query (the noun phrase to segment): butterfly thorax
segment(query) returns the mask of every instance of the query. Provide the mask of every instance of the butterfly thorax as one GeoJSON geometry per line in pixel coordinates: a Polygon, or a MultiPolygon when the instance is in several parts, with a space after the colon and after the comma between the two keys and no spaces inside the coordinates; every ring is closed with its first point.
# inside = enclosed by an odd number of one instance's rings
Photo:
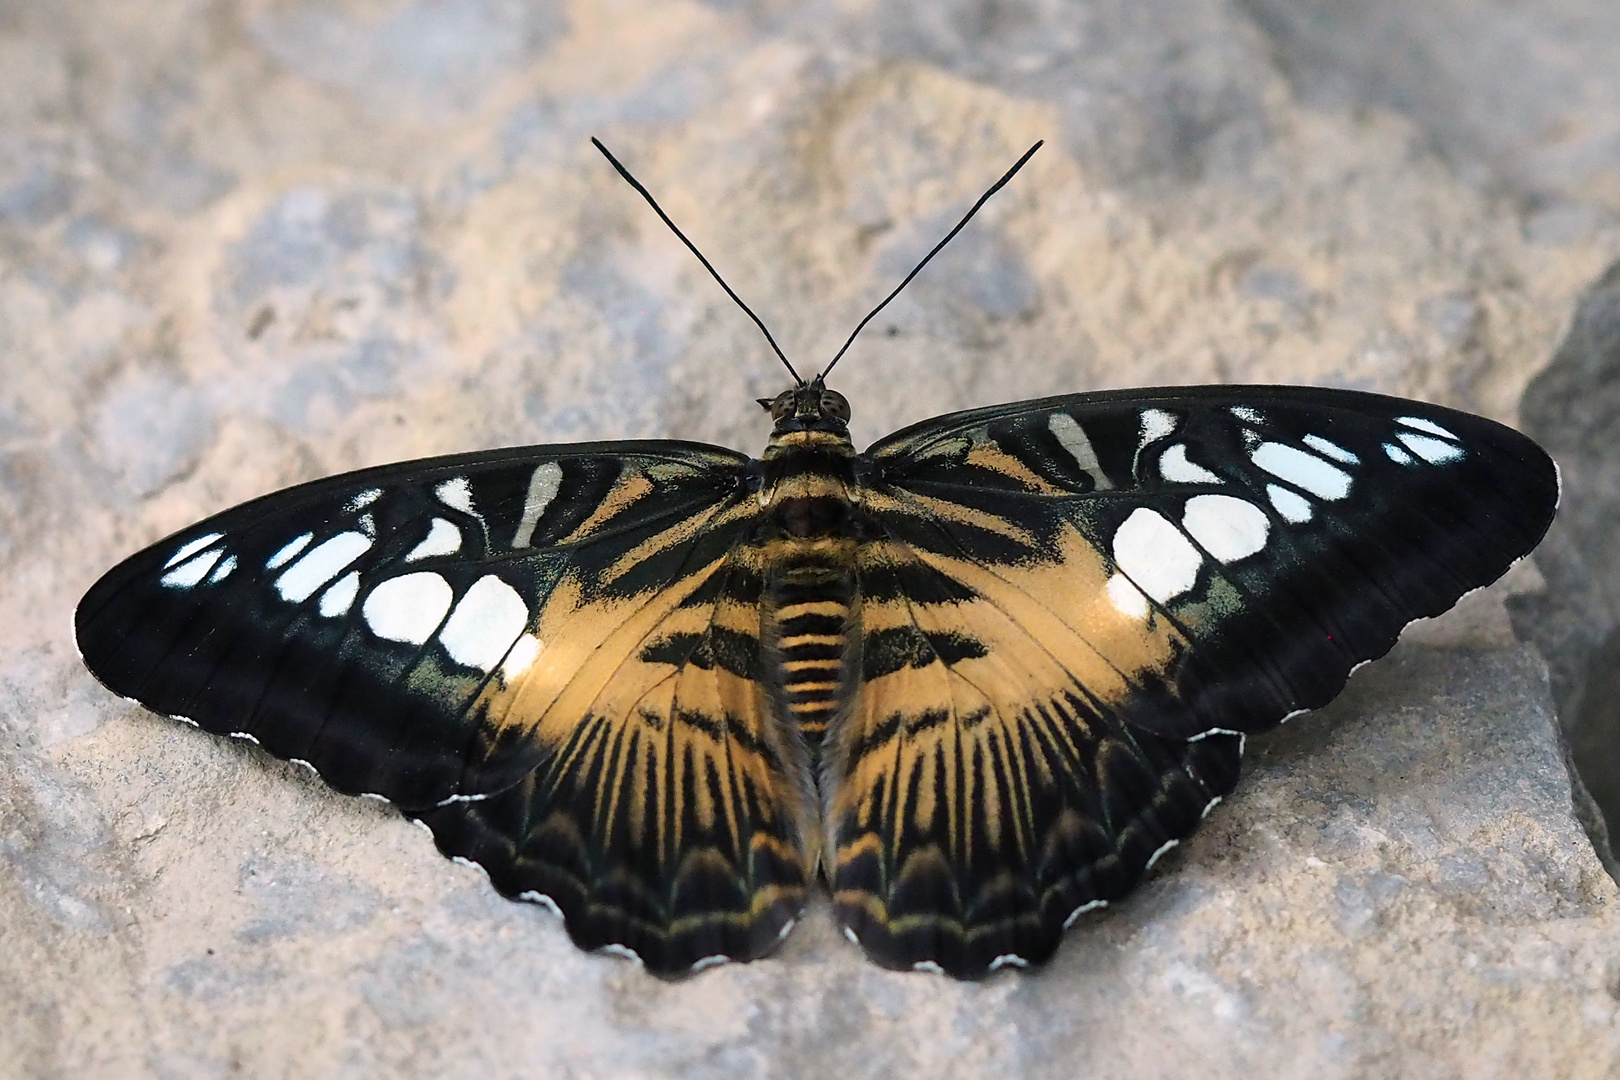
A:
{"type": "Polygon", "coordinates": [[[772,405],[776,426],[763,457],[763,474],[759,497],[764,514],[755,540],[763,572],[762,639],[772,660],[770,684],[781,714],[801,732],[813,756],[818,756],[825,731],[838,713],[850,650],[855,554],[861,531],[855,452],[847,431],[848,406],[840,396],[815,385],[783,394],[772,405]]]}

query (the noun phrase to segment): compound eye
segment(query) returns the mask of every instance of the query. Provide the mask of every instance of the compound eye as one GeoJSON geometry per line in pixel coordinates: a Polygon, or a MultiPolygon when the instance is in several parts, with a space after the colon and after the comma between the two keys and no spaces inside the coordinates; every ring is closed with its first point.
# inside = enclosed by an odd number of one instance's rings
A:
{"type": "Polygon", "coordinates": [[[794,412],[795,395],[793,390],[787,390],[778,395],[771,404],[770,411],[773,421],[780,420],[794,412]]]}
{"type": "Polygon", "coordinates": [[[821,397],[821,408],[824,413],[829,414],[844,422],[848,422],[852,413],[847,399],[841,394],[835,391],[824,390],[821,397]]]}

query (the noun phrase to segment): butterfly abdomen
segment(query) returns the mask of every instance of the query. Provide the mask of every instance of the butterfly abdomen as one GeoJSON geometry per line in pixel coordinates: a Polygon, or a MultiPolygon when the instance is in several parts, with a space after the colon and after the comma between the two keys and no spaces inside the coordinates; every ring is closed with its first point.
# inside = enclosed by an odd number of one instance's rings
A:
{"type": "Polygon", "coordinates": [[[808,747],[815,754],[839,709],[846,665],[850,610],[854,597],[853,579],[835,542],[819,553],[795,552],[801,556],[784,565],[768,587],[766,615],[779,659],[781,698],[789,721],[802,733],[808,747]]]}
{"type": "Polygon", "coordinates": [[[852,460],[855,454],[846,434],[809,430],[775,438],[766,452],[768,525],[762,547],[767,571],[763,613],[767,640],[774,646],[778,699],[786,721],[800,732],[813,756],[818,754],[827,729],[838,713],[844,693],[852,605],[855,599],[853,566],[857,539],[854,525],[852,460]]]}

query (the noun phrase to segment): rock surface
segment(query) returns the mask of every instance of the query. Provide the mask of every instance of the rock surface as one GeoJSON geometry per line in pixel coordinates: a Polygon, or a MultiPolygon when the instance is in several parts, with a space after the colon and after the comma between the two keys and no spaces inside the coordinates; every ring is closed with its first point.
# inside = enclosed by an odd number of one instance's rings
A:
{"type": "Polygon", "coordinates": [[[1612,537],[1615,473],[1601,446],[1603,372],[1601,275],[1620,255],[1620,21],[1610,5],[1564,1],[1537,14],[1471,0],[1408,7],[1387,2],[794,3],[460,0],[178,0],[172,3],[0,4],[0,1047],[0,1076],[310,1076],[983,1076],[1608,1076],[1620,1069],[1620,894],[1583,831],[1555,710],[1585,693],[1614,624],[1612,537]],[[750,400],[783,384],[754,330],[587,145],[592,133],[612,145],[810,369],[1029,142],[1049,146],[877,323],[838,370],[860,441],[949,408],[1086,388],[1158,382],[1303,381],[1415,395],[1514,421],[1527,385],[1569,339],[1525,403],[1525,420],[1563,456],[1577,518],[1542,582],[1532,563],[1409,637],[1334,704],[1257,745],[1244,784],[1131,900],[1077,926],[1048,970],[969,985],[872,968],[842,941],[819,905],[775,959],[668,984],[575,949],[545,911],[507,903],[383,805],[338,797],[297,769],[114,700],[77,663],[67,625],[76,597],[115,559],[207,513],[292,481],[381,461],[511,442],[680,435],[758,451],[767,425],[750,400]],[[1517,641],[1503,599],[1553,664],[1517,641]]]}
{"type": "Polygon", "coordinates": [[[1516,621],[1549,658],[1552,686],[1575,763],[1604,814],[1607,835],[1620,831],[1620,264],[1615,264],[1581,297],[1564,340],[1546,368],[1532,381],[1523,398],[1523,429],[1540,440],[1561,464],[1567,494],[1558,518],[1537,558],[1549,587],[1514,599],[1516,621]]]}

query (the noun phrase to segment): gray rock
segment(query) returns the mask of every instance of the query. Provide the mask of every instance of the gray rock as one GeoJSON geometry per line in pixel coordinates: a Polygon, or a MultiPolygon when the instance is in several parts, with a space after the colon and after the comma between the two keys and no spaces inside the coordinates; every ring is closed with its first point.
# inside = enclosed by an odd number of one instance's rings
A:
{"type": "Polygon", "coordinates": [[[1549,659],[1553,687],[1574,761],[1603,813],[1609,836],[1620,826],[1620,262],[1611,266],[1581,297],[1566,336],[1551,361],[1526,390],[1523,407],[1525,430],[1539,439],[1559,461],[1567,494],[1560,515],[1538,558],[1549,586],[1544,592],[1515,599],[1515,618],[1549,659]]]}
{"type": "Polygon", "coordinates": [[[1620,895],[1582,826],[1604,829],[1567,767],[1560,722],[1588,764],[1612,752],[1582,708],[1612,719],[1614,481],[1608,308],[1620,242],[1615,126],[1620,29],[1607,6],[1568,0],[1545,19],[1472,0],[1433,5],[1022,0],[522,4],[498,0],[270,0],[11,5],[0,40],[0,1075],[819,1076],[1340,1076],[1613,1075],[1620,1066],[1620,895]],[[767,427],[751,398],[780,390],[783,375],[751,326],[589,147],[590,133],[617,149],[805,366],[815,369],[897,276],[1036,137],[1050,145],[855,347],[838,371],[861,441],[946,409],[1087,388],[1160,382],[1299,381],[1402,392],[1494,415],[1524,422],[1561,457],[1571,511],[1537,560],[1409,636],[1332,706],[1252,745],[1245,782],[1130,900],[1078,923],[1049,969],[968,985],[874,968],[841,939],[821,901],[773,959],[664,984],[615,959],[579,954],[546,911],[507,902],[385,806],[335,795],[303,771],[112,699],[78,665],[67,624],[76,598],[115,559],[209,512],[297,480],[364,464],[518,441],[679,435],[758,451],[767,427]]]}

